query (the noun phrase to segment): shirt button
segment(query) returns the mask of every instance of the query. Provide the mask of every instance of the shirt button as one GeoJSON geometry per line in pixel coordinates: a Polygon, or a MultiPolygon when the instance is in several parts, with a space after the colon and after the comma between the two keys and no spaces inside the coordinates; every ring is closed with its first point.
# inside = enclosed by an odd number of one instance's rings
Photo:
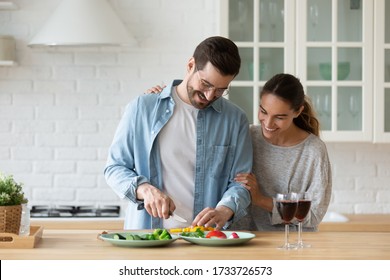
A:
{"type": "Polygon", "coordinates": [[[171,111],[168,109],[167,108],[166,113],[169,113],[171,111]]]}

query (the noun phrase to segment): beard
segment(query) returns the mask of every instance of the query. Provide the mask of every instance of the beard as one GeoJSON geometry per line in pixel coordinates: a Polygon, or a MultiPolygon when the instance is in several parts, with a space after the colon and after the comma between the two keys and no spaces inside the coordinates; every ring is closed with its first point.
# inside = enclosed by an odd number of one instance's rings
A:
{"type": "Polygon", "coordinates": [[[205,109],[210,106],[213,102],[217,100],[218,98],[214,96],[212,100],[210,101],[207,99],[204,93],[200,91],[195,89],[187,84],[187,92],[190,103],[196,108],[199,109],[205,109]]]}

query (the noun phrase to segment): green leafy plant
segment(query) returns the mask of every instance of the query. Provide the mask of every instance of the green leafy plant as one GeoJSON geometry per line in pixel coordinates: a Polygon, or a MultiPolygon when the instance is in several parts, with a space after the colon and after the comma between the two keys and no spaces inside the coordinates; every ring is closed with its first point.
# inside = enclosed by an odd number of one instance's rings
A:
{"type": "Polygon", "coordinates": [[[10,206],[23,204],[28,202],[27,198],[24,195],[23,189],[22,188],[22,184],[20,183],[15,182],[12,175],[5,175],[0,172],[0,206],[10,206]]]}

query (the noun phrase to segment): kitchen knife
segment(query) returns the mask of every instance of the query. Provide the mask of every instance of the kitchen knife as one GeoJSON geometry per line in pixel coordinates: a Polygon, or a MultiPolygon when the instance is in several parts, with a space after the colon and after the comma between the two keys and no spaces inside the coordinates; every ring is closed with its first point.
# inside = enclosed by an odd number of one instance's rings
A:
{"type": "MultiPolygon", "coordinates": [[[[170,216],[176,220],[177,221],[185,223],[187,222],[187,220],[178,215],[174,213],[170,213],[170,216]]],[[[137,207],[137,210],[141,210],[144,209],[144,203],[140,203],[137,207]]]]}
{"type": "Polygon", "coordinates": [[[174,213],[171,213],[170,216],[175,219],[175,220],[180,222],[185,223],[187,222],[187,220],[180,216],[174,213]]]}

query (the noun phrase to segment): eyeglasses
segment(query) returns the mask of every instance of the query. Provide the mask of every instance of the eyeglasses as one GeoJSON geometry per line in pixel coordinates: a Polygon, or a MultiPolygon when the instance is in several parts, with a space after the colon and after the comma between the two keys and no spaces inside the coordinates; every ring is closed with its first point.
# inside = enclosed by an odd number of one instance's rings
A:
{"type": "Polygon", "coordinates": [[[230,83],[228,87],[229,88],[217,88],[201,78],[199,74],[199,71],[196,65],[195,68],[199,80],[200,90],[201,91],[205,93],[212,92],[216,95],[215,96],[219,98],[219,97],[227,95],[229,93],[230,83]]]}

